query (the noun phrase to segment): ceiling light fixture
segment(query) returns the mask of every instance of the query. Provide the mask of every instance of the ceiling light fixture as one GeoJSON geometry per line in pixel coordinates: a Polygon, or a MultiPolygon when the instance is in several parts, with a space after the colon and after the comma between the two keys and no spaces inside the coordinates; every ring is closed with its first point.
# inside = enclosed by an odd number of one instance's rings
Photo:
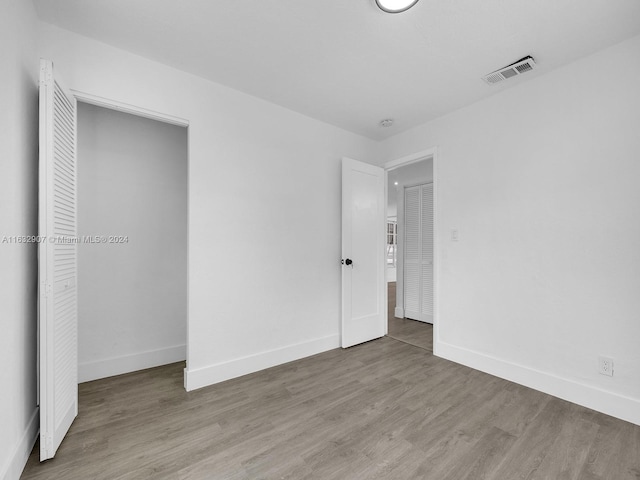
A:
{"type": "Polygon", "coordinates": [[[400,13],[405,11],[414,6],[419,0],[376,0],[376,3],[379,8],[385,12],[390,13],[400,13]]]}

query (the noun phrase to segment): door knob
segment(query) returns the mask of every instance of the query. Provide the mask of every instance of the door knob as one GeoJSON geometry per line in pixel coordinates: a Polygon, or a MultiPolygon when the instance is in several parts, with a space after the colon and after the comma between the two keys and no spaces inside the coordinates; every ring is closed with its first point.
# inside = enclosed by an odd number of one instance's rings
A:
{"type": "Polygon", "coordinates": [[[345,264],[348,265],[352,265],[353,263],[354,262],[350,259],[348,257],[345,261],[345,264]]]}

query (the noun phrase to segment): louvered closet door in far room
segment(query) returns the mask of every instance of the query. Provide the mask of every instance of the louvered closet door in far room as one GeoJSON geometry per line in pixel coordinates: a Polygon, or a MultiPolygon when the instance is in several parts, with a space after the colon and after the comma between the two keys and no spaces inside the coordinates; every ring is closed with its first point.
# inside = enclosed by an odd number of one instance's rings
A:
{"type": "Polygon", "coordinates": [[[430,323],[433,323],[433,183],[405,188],[404,204],[404,299],[405,317],[430,323]]]}

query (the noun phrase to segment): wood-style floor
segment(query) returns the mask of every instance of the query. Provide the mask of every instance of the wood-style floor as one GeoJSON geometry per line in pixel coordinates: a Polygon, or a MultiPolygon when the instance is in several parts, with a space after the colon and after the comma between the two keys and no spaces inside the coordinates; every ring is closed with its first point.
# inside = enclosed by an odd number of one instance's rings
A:
{"type": "Polygon", "coordinates": [[[338,349],[188,393],[183,390],[183,364],[175,364],[80,385],[80,413],[54,459],[40,464],[35,446],[22,479],[104,480],[145,479],[252,479],[315,479],[366,480],[370,479],[495,480],[534,479],[565,480],[640,480],[640,427],[633,425],[550,396],[433,356],[425,349],[386,337],[344,350],[338,349]]]}
{"type": "Polygon", "coordinates": [[[433,351],[433,328],[431,324],[404,318],[395,318],[394,314],[396,303],[396,282],[388,282],[388,336],[393,338],[427,350],[432,353],[433,351]]]}

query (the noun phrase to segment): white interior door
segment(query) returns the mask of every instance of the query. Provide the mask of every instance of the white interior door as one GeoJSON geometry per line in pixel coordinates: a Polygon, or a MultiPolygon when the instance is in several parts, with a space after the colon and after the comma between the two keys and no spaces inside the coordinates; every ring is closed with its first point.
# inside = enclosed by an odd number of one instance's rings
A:
{"type": "Polygon", "coordinates": [[[40,374],[39,383],[40,405],[40,461],[53,457],[77,414],[78,406],[77,369],[77,261],[76,114],[75,98],[66,92],[54,75],[51,61],[41,60],[40,69],[40,84],[39,235],[41,239],[38,250],[39,260],[39,362],[40,374]]]}
{"type": "Polygon", "coordinates": [[[384,336],[386,319],[384,283],[385,255],[385,241],[384,169],[350,159],[343,159],[342,182],[342,303],[341,344],[344,348],[384,336]]]}

